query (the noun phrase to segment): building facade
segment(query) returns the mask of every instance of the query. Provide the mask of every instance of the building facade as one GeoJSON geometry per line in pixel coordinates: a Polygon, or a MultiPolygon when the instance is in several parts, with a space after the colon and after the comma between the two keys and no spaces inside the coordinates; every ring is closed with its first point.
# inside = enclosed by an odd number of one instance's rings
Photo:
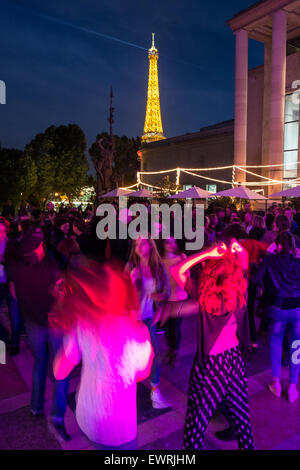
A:
{"type": "MultiPolygon", "coordinates": [[[[178,167],[183,168],[208,168],[235,165],[233,175],[229,175],[230,169],[200,172],[203,178],[193,177],[189,174],[181,172],[180,178],[181,184],[196,184],[204,189],[209,184],[217,186],[217,190],[228,189],[231,181],[248,185],[253,189],[260,189],[267,195],[298,183],[299,171],[299,115],[300,75],[300,0],[263,0],[234,16],[228,23],[236,38],[235,65],[235,120],[204,128],[198,132],[151,143],[142,147],[142,172],[167,170],[178,167]],[[264,46],[264,64],[248,71],[248,38],[263,42],[264,46]],[[213,178],[209,182],[203,176],[213,178]]],[[[142,175],[143,182],[155,184],[159,175],[142,175]]]]}
{"type": "MultiPolygon", "coordinates": [[[[234,137],[234,121],[230,120],[216,125],[203,128],[198,132],[175,137],[151,143],[142,147],[141,172],[141,180],[145,183],[152,185],[159,185],[163,177],[168,175],[171,181],[175,181],[177,176],[176,171],[177,167],[190,169],[226,166],[232,165],[234,137]],[[142,172],[162,171],[168,169],[174,169],[174,171],[166,174],[160,173],[149,175],[142,172]]],[[[191,175],[192,171],[188,173],[180,171],[180,184],[185,187],[193,185],[199,186],[213,191],[219,189],[227,189],[228,186],[212,180],[217,179],[221,181],[231,179],[232,175],[232,168],[222,170],[201,172],[202,178],[191,175]]]]}

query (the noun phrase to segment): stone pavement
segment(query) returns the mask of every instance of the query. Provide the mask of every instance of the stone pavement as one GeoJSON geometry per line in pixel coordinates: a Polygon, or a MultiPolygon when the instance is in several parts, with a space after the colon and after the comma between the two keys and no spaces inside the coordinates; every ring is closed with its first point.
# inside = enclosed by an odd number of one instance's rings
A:
{"type": "MultiPolygon", "coordinates": [[[[79,382],[79,368],[72,373],[67,411],[65,419],[66,428],[73,438],[68,444],[56,436],[48,425],[47,419],[51,403],[52,383],[50,366],[47,381],[45,416],[37,419],[30,416],[29,409],[33,357],[26,336],[22,336],[20,355],[13,358],[7,356],[7,363],[0,366],[0,449],[68,450],[92,450],[91,444],[78,427],[74,416],[75,402],[75,392],[79,382]]],[[[161,391],[172,406],[165,410],[154,410],[151,405],[149,390],[149,379],[138,385],[138,448],[146,450],[182,450],[183,430],[186,406],[186,396],[190,371],[196,348],[197,323],[195,316],[184,319],[182,330],[182,342],[180,354],[181,366],[175,370],[167,366],[162,366],[161,391]]],[[[291,450],[300,449],[300,400],[292,405],[288,403],[285,392],[280,400],[272,396],[266,387],[271,377],[269,366],[269,354],[266,337],[259,337],[259,349],[247,365],[248,373],[249,397],[254,440],[256,448],[262,450],[278,449],[283,450],[291,450]]],[[[238,449],[235,442],[224,443],[215,438],[214,432],[225,427],[226,423],[222,415],[217,413],[209,425],[205,439],[205,450],[225,450],[238,449]]],[[[8,323],[6,310],[2,309],[0,313],[0,324],[8,323]]],[[[161,355],[166,347],[164,335],[159,335],[161,355]]],[[[283,368],[284,390],[287,386],[288,368],[283,368]]]]}

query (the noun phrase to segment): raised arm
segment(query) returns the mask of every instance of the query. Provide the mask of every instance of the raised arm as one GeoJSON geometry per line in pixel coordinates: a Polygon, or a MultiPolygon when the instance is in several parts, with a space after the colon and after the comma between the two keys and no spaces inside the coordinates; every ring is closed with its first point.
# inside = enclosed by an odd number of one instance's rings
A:
{"type": "Polygon", "coordinates": [[[170,268],[170,272],[173,277],[180,287],[184,288],[187,276],[187,271],[197,264],[208,259],[215,259],[223,257],[227,250],[226,244],[222,242],[222,243],[202,252],[199,252],[182,261],[178,264],[170,268]]]}

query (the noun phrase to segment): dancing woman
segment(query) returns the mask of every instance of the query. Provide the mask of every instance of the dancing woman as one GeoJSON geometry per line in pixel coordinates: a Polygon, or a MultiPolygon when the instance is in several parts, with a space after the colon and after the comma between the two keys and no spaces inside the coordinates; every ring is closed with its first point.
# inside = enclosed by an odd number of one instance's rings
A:
{"type": "MultiPolygon", "coordinates": [[[[247,350],[251,350],[246,309],[247,301],[247,282],[245,274],[247,266],[247,253],[236,241],[232,241],[229,247],[223,243],[201,253],[196,254],[178,264],[171,269],[171,273],[180,286],[184,286],[188,270],[194,265],[205,261],[199,280],[199,315],[198,350],[191,370],[188,393],[188,403],[184,431],[184,449],[189,450],[195,450],[202,449],[204,435],[211,417],[222,402],[227,410],[230,423],[234,429],[240,449],[254,449],[249,415],[247,381],[241,347],[247,350]]],[[[181,315],[187,315],[193,313],[189,310],[182,309],[181,315]]]]}
{"type": "Polygon", "coordinates": [[[65,332],[64,344],[54,360],[53,370],[57,380],[61,380],[68,376],[72,369],[82,361],[81,376],[76,403],[76,418],[79,426],[91,441],[97,450],[110,449],[127,450],[136,449],[137,423],[136,382],[144,379],[149,375],[153,356],[148,329],[136,318],[139,307],[137,295],[128,277],[107,265],[102,266],[90,261],[86,266],[82,265],[78,270],[71,270],[65,275],[61,290],[57,294],[58,300],[50,318],[52,327],[65,332]]]}

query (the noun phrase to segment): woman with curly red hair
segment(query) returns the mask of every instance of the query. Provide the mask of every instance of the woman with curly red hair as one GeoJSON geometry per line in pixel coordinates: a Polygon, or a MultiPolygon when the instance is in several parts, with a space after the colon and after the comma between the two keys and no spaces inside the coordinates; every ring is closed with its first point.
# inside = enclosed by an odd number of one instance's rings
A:
{"type": "MultiPolygon", "coordinates": [[[[247,351],[251,351],[251,345],[246,307],[247,303],[247,253],[234,239],[228,246],[223,243],[207,250],[196,254],[178,264],[171,269],[171,273],[180,286],[185,285],[187,271],[196,264],[205,262],[199,281],[199,321],[198,348],[191,372],[188,393],[188,403],[184,431],[184,446],[186,450],[202,450],[204,434],[214,412],[223,404],[227,412],[230,423],[234,429],[238,443],[240,449],[253,449],[253,441],[249,415],[247,382],[241,348],[247,351]]],[[[182,309],[181,315],[189,315],[191,311],[182,309]]]]}

